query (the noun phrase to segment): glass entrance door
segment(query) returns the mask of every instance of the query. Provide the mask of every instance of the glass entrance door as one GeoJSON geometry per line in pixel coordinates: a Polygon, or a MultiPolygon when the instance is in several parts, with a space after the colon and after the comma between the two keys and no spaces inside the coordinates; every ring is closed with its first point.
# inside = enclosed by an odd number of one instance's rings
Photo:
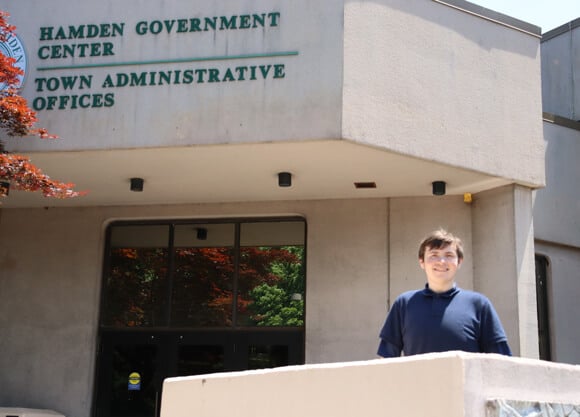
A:
{"type": "Polygon", "coordinates": [[[158,417],[163,379],[169,377],[274,367],[304,363],[305,236],[307,226],[301,218],[286,219],[191,221],[119,222],[109,225],[105,252],[94,409],[96,417],[158,417]]]}
{"type": "Polygon", "coordinates": [[[167,345],[165,336],[153,333],[132,334],[104,333],[101,338],[98,378],[99,382],[96,405],[97,416],[108,417],[139,417],[154,416],[158,414],[162,380],[166,375],[166,364],[163,359],[167,357],[167,345]]]}
{"type": "Polygon", "coordinates": [[[99,381],[96,405],[96,417],[157,417],[159,412],[163,380],[168,377],[197,375],[228,371],[269,368],[303,363],[302,347],[303,343],[303,332],[294,330],[264,331],[202,331],[180,332],[106,332],[102,334],[99,367],[99,381]]]}

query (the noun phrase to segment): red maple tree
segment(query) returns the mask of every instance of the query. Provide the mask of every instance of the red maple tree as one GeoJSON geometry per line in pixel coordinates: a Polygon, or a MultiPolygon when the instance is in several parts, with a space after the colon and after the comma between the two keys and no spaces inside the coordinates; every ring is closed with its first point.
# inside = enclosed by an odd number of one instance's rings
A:
{"type": "MultiPolygon", "coordinates": [[[[56,139],[55,135],[50,135],[46,129],[33,127],[37,121],[36,112],[30,109],[25,99],[19,95],[20,77],[24,75],[21,69],[16,67],[14,58],[6,56],[0,52],[0,83],[1,87],[0,94],[0,126],[2,133],[13,137],[38,136],[42,139],[56,139]]],[[[4,148],[4,144],[0,139],[0,197],[6,197],[10,188],[26,191],[40,191],[45,197],[62,198],[76,197],[85,193],[74,190],[74,184],[52,180],[30,161],[28,157],[7,152],[4,148]]],[[[15,28],[6,21],[10,14],[0,10],[0,42],[6,42],[9,37],[14,34],[15,28]]]]}

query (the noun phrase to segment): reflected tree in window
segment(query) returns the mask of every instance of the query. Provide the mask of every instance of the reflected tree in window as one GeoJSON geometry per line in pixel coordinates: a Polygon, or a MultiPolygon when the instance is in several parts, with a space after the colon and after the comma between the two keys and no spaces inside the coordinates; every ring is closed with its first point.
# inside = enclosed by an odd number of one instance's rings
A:
{"type": "Polygon", "coordinates": [[[246,288],[248,297],[245,306],[250,314],[250,318],[255,325],[262,326],[302,326],[304,322],[304,268],[303,264],[304,248],[300,246],[286,246],[279,248],[266,248],[266,247],[247,249],[247,258],[254,260],[259,259],[268,260],[259,265],[252,261],[251,264],[257,268],[247,268],[245,272],[248,279],[240,281],[250,283],[251,288],[246,288]],[[256,256],[257,252],[267,256],[256,256]]]}
{"type": "Polygon", "coordinates": [[[210,232],[201,239],[191,232],[198,229],[186,224],[176,227],[173,235],[165,225],[118,226],[112,229],[111,245],[103,287],[104,305],[101,324],[105,326],[124,327],[161,327],[165,326],[189,328],[264,326],[304,326],[305,254],[302,231],[292,232],[291,227],[303,228],[303,224],[289,226],[283,223],[269,224],[261,223],[248,226],[244,245],[235,244],[234,226],[230,224],[209,225],[210,232]],[[289,241],[298,243],[284,244],[289,241]]]}
{"type": "Polygon", "coordinates": [[[167,250],[163,248],[115,248],[111,252],[109,273],[107,275],[104,289],[107,306],[104,310],[103,322],[107,325],[129,327],[145,327],[157,325],[162,321],[162,314],[164,302],[163,289],[166,281],[167,269],[167,250]]]}
{"type": "Polygon", "coordinates": [[[233,298],[233,251],[229,248],[220,247],[216,248],[176,248],[174,283],[172,302],[172,316],[171,325],[176,326],[199,326],[203,327],[214,326],[232,326],[233,298]]]}

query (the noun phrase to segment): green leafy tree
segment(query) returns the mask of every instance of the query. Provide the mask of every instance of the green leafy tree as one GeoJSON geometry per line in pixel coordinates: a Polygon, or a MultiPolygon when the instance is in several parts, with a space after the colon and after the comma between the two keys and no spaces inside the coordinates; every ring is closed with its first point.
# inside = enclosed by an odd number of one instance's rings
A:
{"type": "Polygon", "coordinates": [[[265,282],[253,288],[249,294],[252,301],[249,307],[253,313],[251,317],[258,326],[302,326],[304,322],[304,302],[303,298],[305,281],[304,276],[304,265],[303,261],[304,248],[297,246],[289,246],[279,249],[291,255],[274,261],[270,265],[270,271],[276,278],[274,282],[269,283],[265,282]]]}
{"type": "Polygon", "coordinates": [[[259,326],[302,326],[304,323],[303,317],[304,303],[302,299],[293,299],[291,294],[289,294],[282,288],[266,284],[262,284],[254,288],[250,293],[254,301],[251,308],[256,313],[251,317],[256,321],[259,326]]]}

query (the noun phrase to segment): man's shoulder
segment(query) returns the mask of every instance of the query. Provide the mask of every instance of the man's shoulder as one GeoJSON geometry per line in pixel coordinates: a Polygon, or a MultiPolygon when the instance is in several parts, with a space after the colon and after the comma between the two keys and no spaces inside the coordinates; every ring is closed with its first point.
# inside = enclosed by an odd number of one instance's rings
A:
{"type": "Polygon", "coordinates": [[[406,304],[412,299],[418,296],[422,296],[424,289],[417,289],[415,290],[409,290],[402,293],[396,298],[395,302],[398,303],[406,304]]]}
{"type": "Polygon", "coordinates": [[[468,300],[475,303],[482,304],[489,304],[490,302],[488,298],[483,294],[475,291],[463,289],[461,288],[459,292],[458,290],[457,296],[464,300],[468,300]]]}

